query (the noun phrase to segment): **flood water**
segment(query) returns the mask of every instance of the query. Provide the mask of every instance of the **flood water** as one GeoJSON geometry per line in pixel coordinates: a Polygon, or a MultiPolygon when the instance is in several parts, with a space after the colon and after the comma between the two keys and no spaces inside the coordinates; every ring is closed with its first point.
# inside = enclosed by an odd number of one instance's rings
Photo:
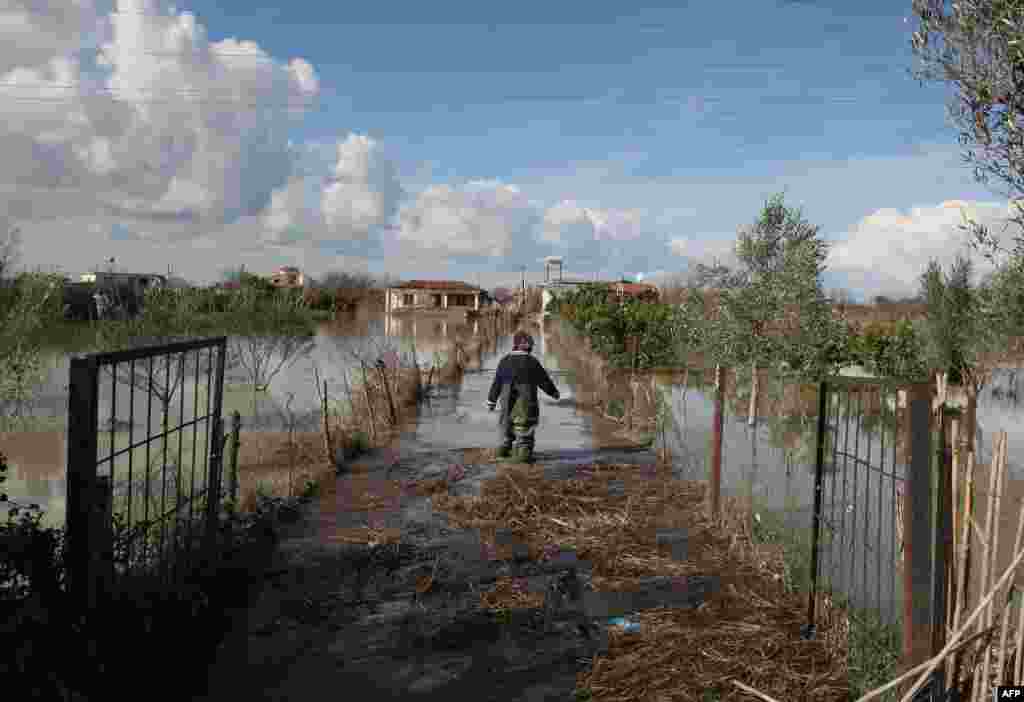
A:
{"type": "MultiPolygon", "coordinates": [[[[468,324],[456,316],[413,319],[385,317],[381,310],[361,308],[353,318],[320,326],[306,346],[287,359],[287,350],[266,344],[272,369],[284,360],[265,393],[255,396],[244,384],[244,368],[226,375],[224,416],[237,409],[243,418],[243,442],[247,433],[282,431],[291,422],[297,431],[316,431],[320,417],[312,370],[318,367],[333,399],[343,395],[342,376],[358,369],[357,356],[371,359],[388,347],[417,356],[421,364],[444,363],[451,341],[487,335],[490,340],[457,384],[439,387],[401,437],[404,444],[432,449],[491,447],[498,445],[497,414],[488,412],[484,403],[500,358],[511,349],[511,329],[468,324]]],[[[722,474],[723,491],[752,500],[757,511],[781,513],[791,529],[809,531],[813,499],[817,396],[815,388],[764,388],[757,427],[748,427],[743,377],[738,388],[727,385],[722,474]]],[[[536,446],[538,461],[588,456],[596,448],[630,445],[619,426],[594,412],[595,397],[612,392],[582,361],[581,340],[556,319],[535,332],[538,356],[551,373],[563,396],[557,402],[541,394],[541,417],[536,446]]],[[[8,455],[12,470],[5,489],[15,500],[40,503],[47,511],[46,522],[56,525],[63,523],[65,506],[68,355],[50,356],[48,377],[29,412],[35,421],[30,429],[0,433],[0,448],[8,455]]],[[[893,570],[894,537],[892,529],[894,502],[889,483],[864,470],[828,503],[834,521],[862,545],[870,541],[869,557],[851,558],[853,543],[833,581],[858,596],[899,611],[899,587],[889,593],[893,570]]],[[[664,434],[679,476],[694,479],[706,479],[713,413],[710,379],[671,373],[642,379],[642,392],[663,393],[669,412],[664,434]]],[[[1008,432],[1010,464],[1008,495],[1024,496],[1021,460],[1024,455],[1024,428],[1020,420],[1018,368],[1000,369],[979,398],[978,416],[982,461],[990,459],[992,438],[999,430],[1008,432]]],[[[205,380],[186,368],[186,381],[169,406],[170,427],[206,413],[205,380]]],[[[111,386],[116,385],[116,419],[129,421],[130,384],[107,379],[100,384],[100,422],[111,416],[111,386]]],[[[863,429],[846,437],[861,457],[877,464],[882,460],[878,437],[863,429]]],[[[134,442],[143,441],[148,431],[146,393],[134,392],[134,442]]],[[[1006,530],[1001,543],[1012,544],[1016,505],[1006,530]]],[[[187,466],[193,451],[189,431],[180,461],[187,466]]],[[[128,431],[115,431],[114,447],[127,446],[128,431]]],[[[205,427],[200,422],[195,452],[204,452],[205,427]]],[[[160,415],[158,407],[151,413],[150,430],[159,433],[160,415]]],[[[251,341],[232,337],[228,343],[238,351],[251,341]]],[[[101,439],[101,457],[111,444],[101,439]]]]}

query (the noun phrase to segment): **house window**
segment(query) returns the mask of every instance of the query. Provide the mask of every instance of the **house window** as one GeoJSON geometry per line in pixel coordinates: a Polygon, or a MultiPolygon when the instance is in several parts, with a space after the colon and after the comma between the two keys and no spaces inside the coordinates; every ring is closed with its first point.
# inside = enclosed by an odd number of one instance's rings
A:
{"type": "Polygon", "coordinates": [[[402,297],[402,306],[412,306],[414,303],[414,294],[404,294],[402,297]]]}
{"type": "Polygon", "coordinates": [[[441,307],[442,305],[442,295],[433,295],[433,302],[435,307],[441,307]]]}

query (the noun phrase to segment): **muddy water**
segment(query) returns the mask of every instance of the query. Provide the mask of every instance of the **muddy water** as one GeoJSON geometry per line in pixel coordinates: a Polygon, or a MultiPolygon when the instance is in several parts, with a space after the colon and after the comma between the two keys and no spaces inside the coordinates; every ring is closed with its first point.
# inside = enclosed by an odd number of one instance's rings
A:
{"type": "MultiPolygon", "coordinates": [[[[427,322],[413,325],[385,317],[382,310],[363,306],[352,315],[318,327],[307,348],[290,354],[267,339],[228,338],[229,352],[240,351],[251,368],[255,354],[265,355],[268,368],[277,369],[266,392],[254,393],[246,384],[245,367],[226,370],[222,409],[225,417],[237,410],[242,418],[242,434],[276,434],[292,427],[298,432],[318,430],[320,415],[313,370],[317,367],[322,381],[326,380],[331,403],[343,401],[346,375],[350,383],[358,380],[358,357],[373,359],[389,347],[407,355],[414,351],[422,364],[444,364],[452,341],[466,341],[493,330],[482,321],[468,322],[456,314],[436,316],[427,322]]],[[[56,525],[64,521],[67,444],[67,385],[71,354],[54,352],[46,356],[46,378],[18,424],[4,426],[0,432],[0,449],[7,455],[11,470],[3,490],[21,503],[38,503],[46,509],[46,523],[56,525]]],[[[151,405],[146,393],[126,382],[101,375],[99,386],[99,412],[101,427],[112,418],[117,422],[114,432],[100,431],[100,457],[127,448],[131,424],[131,443],[137,444],[161,432],[161,406],[155,398],[151,405]]],[[[169,428],[198,419],[194,426],[172,434],[171,449],[177,453],[180,439],[180,465],[190,468],[193,454],[203,456],[209,441],[206,417],[210,403],[205,370],[209,358],[204,351],[200,357],[200,372],[196,378],[195,354],[186,356],[185,382],[174,393],[168,408],[169,428]]],[[[146,462],[142,446],[117,458],[114,476],[127,476],[130,457],[136,474],[146,462]]],[[[154,363],[155,384],[166,384],[166,366],[154,363]]],[[[155,440],[151,445],[150,464],[162,449],[155,440]]],[[[139,364],[135,370],[147,381],[148,364],[139,364]]],[[[172,362],[170,378],[172,386],[178,374],[172,362]]],[[[102,475],[110,469],[101,464],[99,471],[102,475]]]]}
{"type": "MultiPolygon", "coordinates": [[[[809,543],[813,503],[813,479],[816,444],[817,390],[812,386],[780,386],[762,382],[756,427],[748,426],[749,379],[741,376],[739,380],[727,379],[722,472],[723,493],[750,500],[757,512],[781,519],[791,533],[809,543]]],[[[842,537],[821,552],[822,575],[832,581],[835,591],[849,593],[855,602],[872,608],[891,621],[901,609],[901,574],[893,525],[896,516],[894,482],[876,470],[882,465],[883,447],[880,435],[853,421],[848,430],[841,421],[839,456],[833,457],[842,470],[825,478],[823,515],[842,537]],[[857,455],[877,469],[870,471],[841,456],[842,451],[857,455]]],[[[1019,366],[1000,368],[978,398],[978,441],[982,463],[990,461],[994,436],[1002,430],[1008,433],[1009,473],[1000,530],[1000,562],[1004,568],[1010,561],[1019,508],[1024,502],[1024,439],[1019,366]]],[[[695,479],[706,479],[714,408],[710,374],[702,379],[699,374],[659,373],[642,379],[639,393],[661,391],[670,408],[664,443],[669,449],[678,472],[695,479]]],[[[552,321],[562,352],[570,352],[587,388],[580,391],[590,399],[628,394],[626,382],[602,377],[602,369],[587,358],[583,341],[564,325],[552,321]]],[[[892,465],[892,434],[885,439],[885,472],[905,475],[905,456],[901,446],[892,465]]],[[[987,477],[982,485],[976,482],[980,491],[988,490],[987,477]]]]}

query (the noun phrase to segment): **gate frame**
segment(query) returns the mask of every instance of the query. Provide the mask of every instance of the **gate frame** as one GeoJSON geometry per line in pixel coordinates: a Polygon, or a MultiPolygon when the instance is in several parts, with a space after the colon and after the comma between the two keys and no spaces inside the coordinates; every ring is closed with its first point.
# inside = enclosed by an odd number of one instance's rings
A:
{"type": "MultiPolygon", "coordinates": [[[[936,647],[944,638],[947,623],[945,601],[947,573],[944,562],[949,526],[948,516],[940,507],[949,497],[944,425],[945,407],[940,406],[933,412],[930,379],[903,379],[845,376],[829,376],[819,382],[819,412],[817,437],[811,548],[811,580],[804,636],[811,639],[815,634],[819,568],[820,536],[822,522],[826,431],[830,430],[828,418],[829,396],[843,386],[876,386],[906,393],[906,412],[909,454],[903,479],[905,503],[903,513],[904,551],[903,581],[902,663],[909,668],[926,660],[937,651],[936,647]],[[939,445],[936,450],[934,440],[937,433],[939,445]]],[[[945,677],[940,667],[934,678],[941,684],[945,677]]]]}
{"type": "MultiPolygon", "coordinates": [[[[209,439],[205,448],[206,488],[193,496],[207,496],[204,533],[206,545],[212,548],[220,515],[223,463],[223,390],[227,337],[220,336],[71,357],[69,377],[65,551],[69,593],[81,613],[93,612],[110,593],[114,567],[110,543],[111,531],[112,484],[114,460],[120,454],[182,430],[189,425],[196,427],[203,421],[207,423],[209,439]],[[215,366],[207,371],[207,393],[213,382],[212,406],[207,414],[187,420],[179,416],[179,424],[157,434],[148,433],[145,439],[117,451],[111,445],[111,453],[102,460],[111,462],[111,477],[98,476],[99,388],[100,368],[112,365],[115,373],[118,364],[135,361],[175,355],[195,351],[198,360],[200,351],[207,348],[216,350],[215,366]]],[[[116,417],[116,380],[111,405],[111,418],[116,417]]],[[[175,499],[175,511],[181,507],[181,499],[175,499]]],[[[155,521],[162,522],[169,518],[165,514],[155,521]]],[[[185,379],[183,375],[180,379],[183,394],[185,379]]],[[[133,405],[129,416],[135,416],[133,405]]],[[[135,394],[133,385],[129,397],[135,394]]],[[[198,361],[196,375],[198,385],[198,361]]]]}

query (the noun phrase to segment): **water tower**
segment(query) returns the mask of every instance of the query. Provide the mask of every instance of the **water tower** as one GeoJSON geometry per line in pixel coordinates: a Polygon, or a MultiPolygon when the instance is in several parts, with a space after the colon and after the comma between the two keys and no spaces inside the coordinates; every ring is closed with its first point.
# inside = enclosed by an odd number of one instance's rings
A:
{"type": "Polygon", "coordinates": [[[549,256],[544,259],[545,267],[545,282],[553,282],[553,278],[551,276],[551,272],[552,268],[557,267],[558,271],[558,276],[557,281],[562,282],[562,258],[557,256],[549,256]]]}

